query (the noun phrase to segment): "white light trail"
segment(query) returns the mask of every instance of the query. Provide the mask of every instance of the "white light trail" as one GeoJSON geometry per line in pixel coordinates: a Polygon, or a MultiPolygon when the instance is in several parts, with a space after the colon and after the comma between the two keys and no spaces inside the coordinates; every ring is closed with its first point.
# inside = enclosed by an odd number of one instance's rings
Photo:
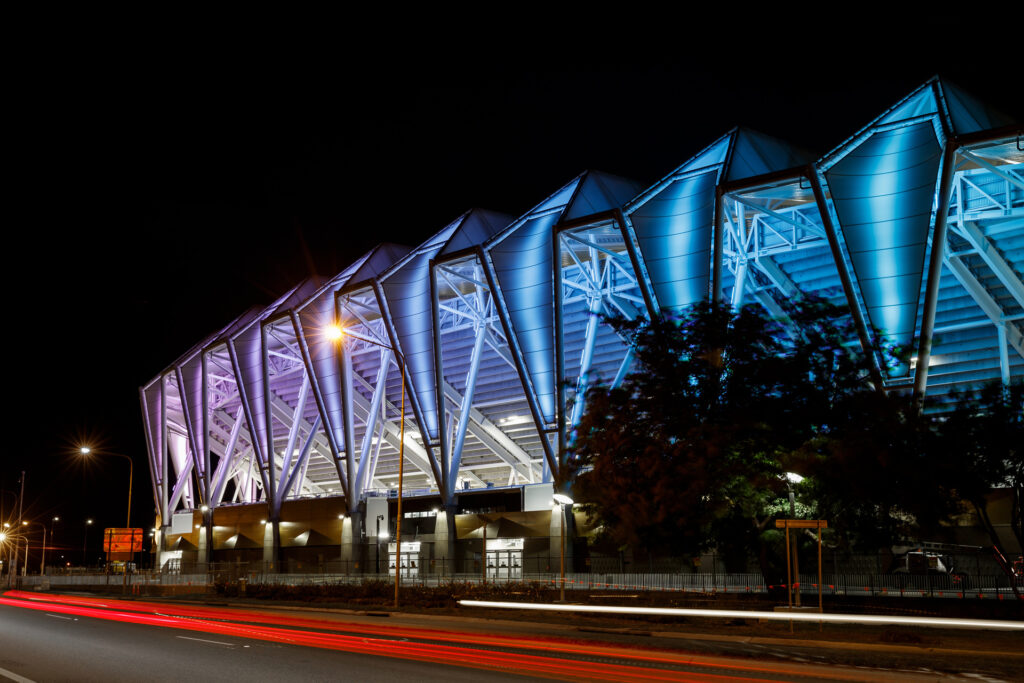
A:
{"type": "Polygon", "coordinates": [[[1009,621],[931,617],[916,617],[796,612],[775,612],[728,610],[578,605],[562,605],[538,603],[501,602],[460,600],[459,604],[468,607],[474,607],[554,611],[694,617],[758,619],[770,620],[866,624],[871,625],[911,625],[915,626],[1024,631],[1024,621],[1009,621]]]}

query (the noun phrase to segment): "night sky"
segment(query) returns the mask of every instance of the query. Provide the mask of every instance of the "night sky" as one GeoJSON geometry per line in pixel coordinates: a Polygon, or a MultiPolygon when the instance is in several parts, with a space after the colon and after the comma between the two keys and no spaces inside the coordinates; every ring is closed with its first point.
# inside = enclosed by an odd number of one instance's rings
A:
{"type": "MultiPolygon", "coordinates": [[[[685,25],[679,17],[655,18],[644,24],[614,17],[580,27],[572,17],[544,21],[541,31],[523,16],[507,23],[475,16],[479,30],[434,32],[414,19],[392,31],[348,24],[325,27],[312,16],[288,26],[164,26],[160,36],[137,30],[129,40],[112,28],[82,37],[74,25],[31,29],[6,87],[8,183],[5,256],[7,376],[6,437],[0,464],[0,488],[17,492],[20,470],[26,470],[26,519],[63,518],[57,541],[80,550],[84,517],[95,517],[98,527],[123,525],[128,463],[113,457],[84,469],[72,456],[81,441],[135,458],[134,526],[151,526],[153,506],[137,390],[203,337],[254,304],[265,304],[312,272],[330,276],[382,240],[417,244],[471,207],[482,207],[519,215],[587,167],[652,183],[736,124],[743,124],[822,155],[936,72],[1023,121],[1021,52],[989,31],[984,46],[955,37],[965,28],[954,21],[906,27],[864,25],[810,39],[772,39],[759,21],[736,30],[722,18],[685,25]]],[[[2,493],[5,519],[14,498],[2,493]]]]}

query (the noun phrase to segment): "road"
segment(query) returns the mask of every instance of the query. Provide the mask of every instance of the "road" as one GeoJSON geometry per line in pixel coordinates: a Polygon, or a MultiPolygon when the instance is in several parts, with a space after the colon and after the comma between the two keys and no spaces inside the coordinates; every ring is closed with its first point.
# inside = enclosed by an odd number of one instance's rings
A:
{"type": "Polygon", "coordinates": [[[321,680],[402,681],[559,680],[582,681],[721,681],[782,680],[790,681],[935,680],[935,672],[867,669],[808,662],[700,655],[675,650],[526,633],[491,633],[481,624],[444,625],[351,615],[339,615],[122,600],[74,595],[36,594],[13,591],[0,596],[0,677],[18,681],[178,681],[187,677],[215,681],[316,681],[321,680]]]}

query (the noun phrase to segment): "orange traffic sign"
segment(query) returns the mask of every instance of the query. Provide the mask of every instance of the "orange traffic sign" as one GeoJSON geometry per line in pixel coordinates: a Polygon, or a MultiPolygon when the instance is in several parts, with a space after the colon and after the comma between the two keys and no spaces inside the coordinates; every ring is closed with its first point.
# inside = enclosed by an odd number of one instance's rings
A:
{"type": "Polygon", "coordinates": [[[104,532],[103,551],[110,553],[124,553],[141,552],[143,548],[143,529],[139,528],[106,528],[104,532]]]}

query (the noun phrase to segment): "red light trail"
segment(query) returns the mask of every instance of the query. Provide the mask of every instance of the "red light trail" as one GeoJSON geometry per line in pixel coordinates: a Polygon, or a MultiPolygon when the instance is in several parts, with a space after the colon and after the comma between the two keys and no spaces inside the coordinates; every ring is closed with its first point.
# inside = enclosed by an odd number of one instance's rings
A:
{"type": "MultiPolygon", "coordinates": [[[[633,649],[565,639],[514,636],[401,626],[389,626],[295,616],[254,610],[32,593],[11,590],[0,597],[0,605],[117,621],[378,656],[575,681],[756,681],[775,680],[772,676],[799,676],[811,673],[799,664],[752,662],[748,664],[718,657],[702,657],[668,651],[633,649]],[[702,668],[698,673],[667,668],[681,666],[702,668]],[[625,660],[631,664],[600,662],[591,658],[625,660]],[[481,647],[499,647],[505,651],[486,650],[481,647]],[[407,642],[402,638],[434,642],[407,642]]],[[[862,675],[833,668],[826,677],[835,680],[860,680],[862,675]]],[[[822,677],[820,669],[810,675],[822,677]]]]}

